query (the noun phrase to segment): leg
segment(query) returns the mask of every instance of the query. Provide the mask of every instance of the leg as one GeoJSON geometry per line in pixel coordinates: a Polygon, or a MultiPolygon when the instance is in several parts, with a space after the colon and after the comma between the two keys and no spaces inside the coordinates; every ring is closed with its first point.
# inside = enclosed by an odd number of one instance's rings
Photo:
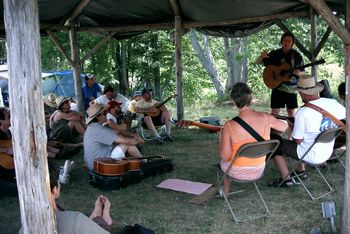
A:
{"type": "Polygon", "coordinates": [[[169,111],[163,111],[162,114],[161,119],[163,124],[164,122],[166,126],[167,135],[170,136],[171,130],[171,123],[170,118],[171,120],[171,113],[170,115],[169,111]]]}
{"type": "Polygon", "coordinates": [[[280,108],[272,108],[271,110],[271,114],[274,115],[278,115],[280,112],[280,108]]]}
{"type": "Polygon", "coordinates": [[[74,129],[81,135],[83,136],[85,133],[85,129],[80,122],[74,121],[69,121],[68,124],[69,128],[74,129]]]}
{"type": "Polygon", "coordinates": [[[156,130],[152,120],[151,116],[145,116],[143,119],[144,122],[149,130],[151,130],[151,131],[154,135],[154,136],[158,137],[159,135],[156,130]]]}
{"type": "Polygon", "coordinates": [[[295,109],[287,109],[288,118],[289,117],[294,117],[295,115],[295,109]]]}
{"type": "Polygon", "coordinates": [[[100,196],[100,199],[103,205],[102,216],[102,217],[106,222],[108,225],[112,225],[113,223],[113,221],[110,215],[110,209],[111,205],[110,202],[107,197],[103,196],[100,196]]]}
{"type": "Polygon", "coordinates": [[[274,158],[274,160],[280,172],[280,174],[282,179],[286,179],[286,178],[288,175],[289,174],[288,167],[287,163],[283,156],[277,155],[274,158]]]}
{"type": "Polygon", "coordinates": [[[103,203],[101,201],[101,197],[103,196],[99,196],[95,202],[95,206],[93,211],[90,216],[90,219],[94,219],[95,217],[102,216],[103,203]]]}
{"type": "Polygon", "coordinates": [[[223,184],[223,192],[226,194],[228,194],[230,190],[231,182],[229,179],[225,178],[224,177],[223,184]]]}

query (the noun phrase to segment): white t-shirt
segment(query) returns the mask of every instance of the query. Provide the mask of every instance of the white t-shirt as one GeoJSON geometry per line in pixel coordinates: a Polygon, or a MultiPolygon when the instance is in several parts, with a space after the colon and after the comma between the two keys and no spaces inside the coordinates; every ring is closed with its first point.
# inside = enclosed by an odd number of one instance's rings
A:
{"type": "Polygon", "coordinates": [[[96,103],[101,104],[105,106],[107,105],[110,100],[105,96],[107,95],[102,95],[100,96],[94,100],[95,102],[96,103]]]}
{"type": "MultiPolygon", "coordinates": [[[[297,154],[300,159],[312,144],[319,133],[325,130],[336,126],[329,118],[324,116],[319,112],[315,110],[308,107],[301,107],[296,114],[294,126],[292,136],[295,139],[303,139],[301,143],[297,147],[297,154]]],[[[317,143],[308,153],[303,160],[310,163],[317,164],[325,162],[329,158],[333,151],[334,141],[328,143],[317,143]]],[[[334,99],[322,98],[315,100],[309,102],[320,107],[325,110],[339,119],[344,119],[346,116],[344,107],[334,99]]]]}
{"type": "Polygon", "coordinates": [[[117,102],[122,103],[121,107],[121,111],[125,113],[128,109],[130,102],[130,100],[124,96],[118,93],[117,92],[117,96],[113,99],[117,102]]]}

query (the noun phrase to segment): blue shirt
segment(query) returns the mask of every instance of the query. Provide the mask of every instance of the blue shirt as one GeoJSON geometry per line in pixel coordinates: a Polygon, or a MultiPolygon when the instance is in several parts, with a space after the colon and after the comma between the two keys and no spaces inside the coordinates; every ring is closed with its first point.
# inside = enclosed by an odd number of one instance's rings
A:
{"type": "Polygon", "coordinates": [[[100,94],[101,90],[101,87],[97,84],[99,83],[94,83],[92,87],[90,87],[87,85],[84,86],[82,90],[83,99],[85,111],[89,106],[90,98],[91,97],[97,98],[97,93],[99,92],[100,94]]]}

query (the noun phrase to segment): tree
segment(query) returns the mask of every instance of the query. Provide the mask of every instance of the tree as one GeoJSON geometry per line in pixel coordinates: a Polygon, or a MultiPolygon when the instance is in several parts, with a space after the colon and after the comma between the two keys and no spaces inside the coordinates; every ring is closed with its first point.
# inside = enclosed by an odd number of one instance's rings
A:
{"type": "Polygon", "coordinates": [[[203,49],[201,46],[197,38],[196,34],[194,30],[191,30],[189,34],[192,43],[198,57],[198,58],[203,66],[203,68],[207,71],[216,90],[217,96],[219,98],[223,96],[224,94],[222,86],[219,79],[218,74],[216,67],[214,58],[211,51],[207,38],[204,34],[200,34],[202,39],[203,47],[203,49]]]}

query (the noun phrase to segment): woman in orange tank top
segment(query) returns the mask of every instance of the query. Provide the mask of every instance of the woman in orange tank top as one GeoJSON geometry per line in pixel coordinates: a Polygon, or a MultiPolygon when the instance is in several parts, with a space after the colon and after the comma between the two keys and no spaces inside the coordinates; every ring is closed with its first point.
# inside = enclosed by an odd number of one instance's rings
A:
{"type": "MultiPolygon", "coordinates": [[[[235,160],[235,156],[239,147],[246,143],[255,142],[257,141],[242,127],[237,122],[230,120],[225,124],[221,133],[220,148],[221,163],[220,164],[223,171],[227,170],[231,163],[234,163],[228,174],[235,179],[244,180],[252,180],[260,177],[264,170],[265,166],[265,162],[264,158],[260,159],[254,159],[242,157],[235,160]]],[[[244,121],[266,140],[270,140],[270,132],[271,128],[280,132],[284,132],[288,126],[286,122],[279,120],[268,114],[254,111],[250,107],[252,100],[252,92],[247,84],[239,82],[232,87],[230,94],[231,99],[232,99],[239,111],[239,117],[244,121]]],[[[230,189],[230,180],[226,179],[224,181],[224,192],[228,193],[230,189]]]]}

